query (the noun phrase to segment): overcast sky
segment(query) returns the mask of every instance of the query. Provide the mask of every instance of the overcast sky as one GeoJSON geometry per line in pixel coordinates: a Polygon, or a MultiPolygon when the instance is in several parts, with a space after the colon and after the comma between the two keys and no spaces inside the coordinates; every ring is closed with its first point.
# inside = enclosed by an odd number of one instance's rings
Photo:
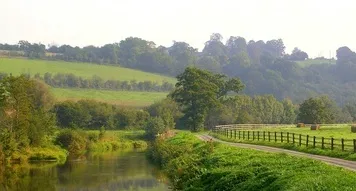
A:
{"type": "Polygon", "coordinates": [[[179,41],[184,41],[201,50],[211,33],[217,32],[222,34],[225,40],[230,36],[242,36],[249,40],[265,40],[282,38],[289,52],[296,46],[307,52],[313,57],[321,55],[329,58],[329,51],[334,57],[336,48],[343,46],[347,46],[356,51],[356,2],[349,0],[231,0],[99,0],[0,0],[0,43],[16,43],[20,40],[27,40],[31,42],[66,44],[82,46],[91,45],[99,46],[107,43],[118,42],[126,37],[133,36],[153,41],[158,45],[170,46],[174,40],[179,41]]]}

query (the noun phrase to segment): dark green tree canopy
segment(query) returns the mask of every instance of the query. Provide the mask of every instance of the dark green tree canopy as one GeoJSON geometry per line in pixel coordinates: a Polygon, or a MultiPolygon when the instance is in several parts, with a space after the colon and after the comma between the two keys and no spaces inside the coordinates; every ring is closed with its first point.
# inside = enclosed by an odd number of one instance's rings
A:
{"type": "Polygon", "coordinates": [[[229,79],[224,75],[220,74],[214,74],[210,72],[193,67],[188,67],[182,74],[178,75],[177,80],[176,88],[171,95],[174,100],[183,106],[183,112],[185,116],[186,120],[186,125],[193,131],[198,131],[202,129],[204,124],[205,118],[209,110],[214,107],[219,107],[221,99],[222,99],[226,96],[228,92],[232,91],[237,93],[242,90],[244,86],[242,84],[240,80],[235,78],[229,79]]]}
{"type": "Polygon", "coordinates": [[[320,96],[322,97],[310,98],[306,100],[300,105],[298,119],[301,122],[309,124],[321,124],[325,123],[328,124],[335,123],[338,112],[338,108],[335,103],[326,96],[320,96]]]}

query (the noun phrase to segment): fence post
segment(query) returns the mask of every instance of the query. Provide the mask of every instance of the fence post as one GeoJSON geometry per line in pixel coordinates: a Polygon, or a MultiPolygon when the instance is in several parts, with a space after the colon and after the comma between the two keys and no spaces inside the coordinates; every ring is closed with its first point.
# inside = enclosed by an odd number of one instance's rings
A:
{"type": "Polygon", "coordinates": [[[322,137],[322,149],[324,149],[324,137],[322,137]]]}
{"type": "Polygon", "coordinates": [[[292,134],[293,144],[295,144],[295,133],[292,134]]]}
{"type": "Polygon", "coordinates": [[[236,129],[234,129],[234,138],[236,141],[236,133],[237,135],[236,129]]]}
{"type": "Polygon", "coordinates": [[[239,140],[240,138],[241,140],[240,132],[242,131],[238,131],[239,140]]]}
{"type": "Polygon", "coordinates": [[[243,131],[243,141],[245,138],[245,131],[243,131]]]}
{"type": "Polygon", "coordinates": [[[354,152],[356,152],[356,139],[353,139],[353,142],[354,152]]]}
{"type": "Polygon", "coordinates": [[[306,147],[308,147],[309,139],[309,135],[306,135],[306,147]]]}
{"type": "Polygon", "coordinates": [[[317,137],[313,136],[313,148],[315,148],[316,144],[316,138],[317,137]]]}
{"type": "Polygon", "coordinates": [[[270,143],[270,132],[268,130],[268,140],[270,143]]]}
{"type": "Polygon", "coordinates": [[[263,131],[263,141],[265,141],[265,131],[263,131]]]}
{"type": "Polygon", "coordinates": [[[230,138],[232,138],[233,131],[234,130],[230,129],[230,138]]]}
{"type": "Polygon", "coordinates": [[[274,133],[275,137],[275,142],[277,142],[277,132],[274,133]]]}
{"type": "Polygon", "coordinates": [[[341,141],[342,151],[344,151],[344,139],[342,137],[341,141]]]}
{"type": "Polygon", "coordinates": [[[252,140],[254,140],[255,136],[255,131],[251,132],[253,133],[253,137],[252,140]]]}
{"type": "Polygon", "coordinates": [[[331,141],[331,150],[335,149],[334,148],[334,138],[332,136],[331,141]]]}
{"type": "Polygon", "coordinates": [[[299,136],[299,146],[301,146],[302,137],[300,133],[299,136]]]}
{"type": "Polygon", "coordinates": [[[289,132],[287,132],[287,143],[289,143],[289,132]]]}
{"type": "Polygon", "coordinates": [[[259,131],[257,131],[257,137],[259,142],[260,136],[258,135],[260,135],[259,131]]]}
{"type": "Polygon", "coordinates": [[[281,137],[281,141],[283,144],[283,132],[279,133],[281,134],[280,139],[281,137]]]}
{"type": "Polygon", "coordinates": [[[247,139],[248,141],[250,136],[248,135],[250,135],[250,131],[247,131],[247,139]]]}

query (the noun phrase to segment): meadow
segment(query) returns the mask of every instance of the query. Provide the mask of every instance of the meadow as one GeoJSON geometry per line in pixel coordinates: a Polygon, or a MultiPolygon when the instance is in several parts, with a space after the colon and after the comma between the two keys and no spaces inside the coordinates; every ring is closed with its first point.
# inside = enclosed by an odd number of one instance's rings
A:
{"type": "Polygon", "coordinates": [[[281,132],[286,132],[298,134],[314,136],[319,137],[331,138],[331,137],[339,139],[341,138],[348,139],[356,139],[356,133],[352,133],[351,130],[350,125],[345,124],[342,124],[338,125],[331,125],[321,126],[319,130],[310,130],[310,127],[300,127],[302,128],[294,127],[286,127],[266,128],[256,129],[256,131],[262,131],[281,132]]]}
{"type": "Polygon", "coordinates": [[[154,82],[161,83],[165,81],[173,84],[176,82],[175,78],[160,75],[127,68],[120,67],[118,66],[102,65],[87,63],[70,62],[58,61],[36,60],[29,59],[23,58],[8,58],[0,57],[0,72],[7,73],[12,73],[13,75],[28,74],[28,73],[32,75],[38,73],[42,76],[47,72],[52,74],[61,73],[70,73],[87,79],[93,77],[95,74],[105,80],[114,80],[127,81],[136,80],[137,82],[144,81],[150,81],[154,82]]]}
{"type": "Polygon", "coordinates": [[[142,92],[120,91],[101,90],[91,89],[69,89],[55,88],[51,88],[52,92],[58,101],[62,101],[69,100],[76,101],[82,99],[90,99],[102,102],[110,103],[110,104],[126,106],[133,107],[144,107],[149,105],[155,102],[165,98],[168,94],[167,92],[142,92]]]}
{"type": "Polygon", "coordinates": [[[356,190],[356,185],[353,183],[356,177],[356,173],[337,167],[328,165],[324,163],[310,159],[282,154],[269,153],[248,149],[244,149],[214,142],[205,142],[198,140],[195,136],[190,133],[179,133],[176,136],[165,141],[158,141],[149,152],[149,156],[156,162],[160,164],[169,177],[174,188],[178,190],[199,190],[203,191],[216,190],[242,190],[246,191],[251,190],[304,190],[356,190]]]}

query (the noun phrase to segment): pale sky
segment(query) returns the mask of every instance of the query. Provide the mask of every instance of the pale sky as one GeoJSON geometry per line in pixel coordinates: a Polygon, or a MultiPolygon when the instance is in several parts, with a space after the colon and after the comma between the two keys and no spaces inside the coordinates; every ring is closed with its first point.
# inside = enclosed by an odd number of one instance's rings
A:
{"type": "Polygon", "coordinates": [[[27,40],[31,42],[66,44],[82,46],[91,45],[99,46],[109,43],[118,42],[130,36],[138,37],[153,41],[158,45],[171,46],[173,41],[184,41],[201,50],[211,34],[217,32],[223,35],[224,41],[230,36],[241,36],[249,40],[266,40],[282,38],[289,52],[296,46],[305,51],[312,57],[322,55],[329,58],[329,50],[334,57],[336,48],[343,46],[356,50],[356,3],[352,0],[222,0],[91,0],[0,0],[0,43],[16,43],[20,40],[27,40]]]}

